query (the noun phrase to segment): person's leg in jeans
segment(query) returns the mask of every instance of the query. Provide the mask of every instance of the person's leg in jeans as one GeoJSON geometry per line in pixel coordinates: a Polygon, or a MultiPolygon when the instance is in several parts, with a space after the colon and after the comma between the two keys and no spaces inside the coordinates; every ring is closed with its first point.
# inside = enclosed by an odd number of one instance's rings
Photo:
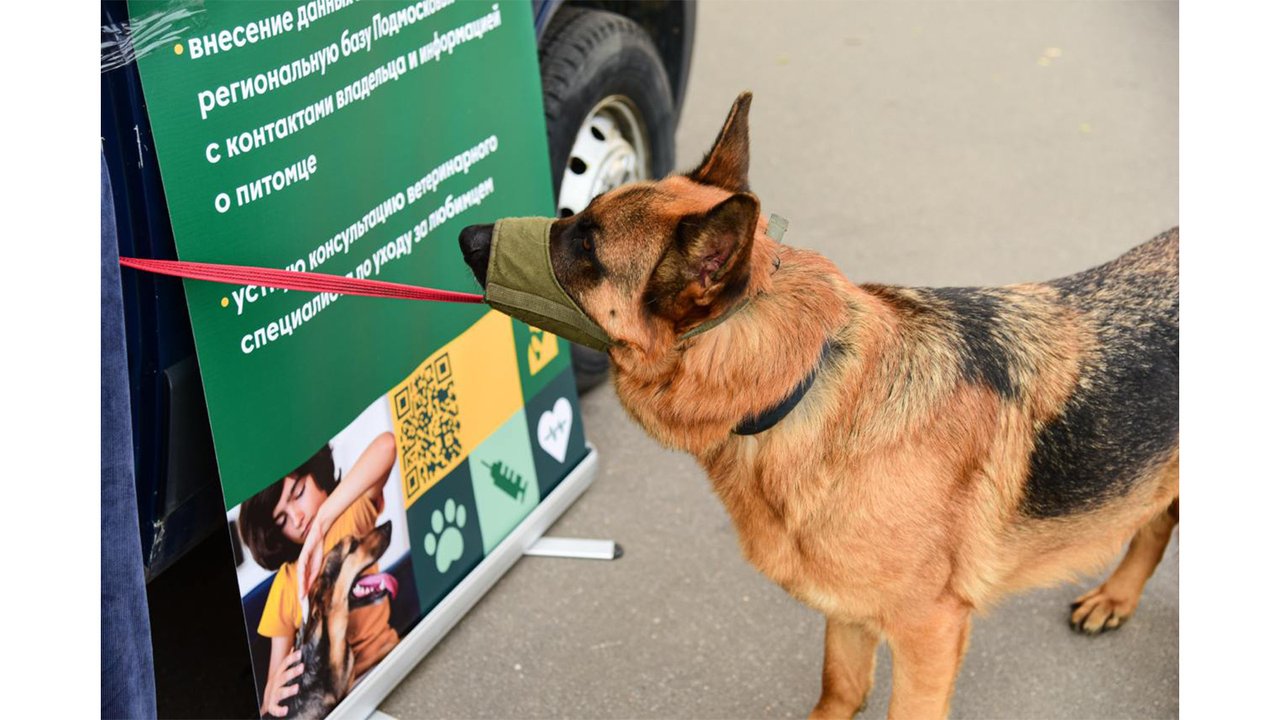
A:
{"type": "Polygon", "coordinates": [[[131,430],[129,385],[115,219],[105,158],[102,159],[101,208],[102,230],[101,261],[101,469],[101,711],[104,718],[155,718],[157,713],[150,628],[138,522],[131,430]]]}

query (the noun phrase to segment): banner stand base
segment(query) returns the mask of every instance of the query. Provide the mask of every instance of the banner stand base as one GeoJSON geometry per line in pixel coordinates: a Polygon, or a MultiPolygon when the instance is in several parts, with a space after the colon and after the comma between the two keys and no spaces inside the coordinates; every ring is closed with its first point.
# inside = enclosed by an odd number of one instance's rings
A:
{"type": "Polygon", "coordinates": [[[613,560],[622,556],[623,552],[622,547],[611,540],[571,538],[541,537],[524,552],[526,556],[548,557],[576,559],[613,560]]]}
{"type": "Polygon", "coordinates": [[[378,665],[365,676],[328,717],[358,720],[373,718],[389,719],[376,708],[466,613],[542,536],[554,522],[586,489],[594,480],[598,465],[598,450],[587,442],[588,453],[548,496],[443,599],[378,665]]]}

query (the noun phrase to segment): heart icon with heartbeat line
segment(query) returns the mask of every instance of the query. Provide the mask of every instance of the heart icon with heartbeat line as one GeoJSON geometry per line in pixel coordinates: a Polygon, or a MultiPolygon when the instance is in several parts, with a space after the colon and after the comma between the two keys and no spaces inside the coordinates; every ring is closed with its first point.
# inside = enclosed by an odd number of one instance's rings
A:
{"type": "Polygon", "coordinates": [[[564,462],[573,421],[572,406],[566,398],[560,397],[554,404],[552,410],[542,413],[538,423],[537,434],[539,443],[542,449],[560,462],[564,462]]]}

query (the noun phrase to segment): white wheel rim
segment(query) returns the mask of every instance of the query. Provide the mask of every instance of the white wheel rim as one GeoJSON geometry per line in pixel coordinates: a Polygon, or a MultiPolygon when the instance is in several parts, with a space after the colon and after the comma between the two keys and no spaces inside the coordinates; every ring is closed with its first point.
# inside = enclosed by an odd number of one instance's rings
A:
{"type": "Polygon", "coordinates": [[[626,97],[614,95],[601,100],[589,113],[578,131],[564,168],[557,205],[558,214],[563,218],[582,211],[594,197],[624,184],[649,178],[649,155],[647,139],[636,108],[626,97]]]}

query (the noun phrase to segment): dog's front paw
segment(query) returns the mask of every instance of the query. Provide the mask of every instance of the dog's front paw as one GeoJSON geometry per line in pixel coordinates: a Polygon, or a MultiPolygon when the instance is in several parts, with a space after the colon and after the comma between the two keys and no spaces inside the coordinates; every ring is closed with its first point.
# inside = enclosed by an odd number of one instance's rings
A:
{"type": "Polygon", "coordinates": [[[848,720],[861,713],[867,704],[864,702],[851,711],[848,706],[835,707],[824,703],[819,703],[811,712],[808,717],[808,720],[848,720]]]}
{"type": "Polygon", "coordinates": [[[830,720],[834,719],[847,720],[861,713],[866,707],[870,688],[862,694],[860,699],[851,700],[846,698],[824,695],[808,716],[809,720],[830,720]]]}
{"type": "Polygon", "coordinates": [[[1129,597],[1110,591],[1105,584],[1081,596],[1072,603],[1070,621],[1072,628],[1079,632],[1089,635],[1094,635],[1117,628],[1131,616],[1137,605],[1137,597],[1129,597]]]}

